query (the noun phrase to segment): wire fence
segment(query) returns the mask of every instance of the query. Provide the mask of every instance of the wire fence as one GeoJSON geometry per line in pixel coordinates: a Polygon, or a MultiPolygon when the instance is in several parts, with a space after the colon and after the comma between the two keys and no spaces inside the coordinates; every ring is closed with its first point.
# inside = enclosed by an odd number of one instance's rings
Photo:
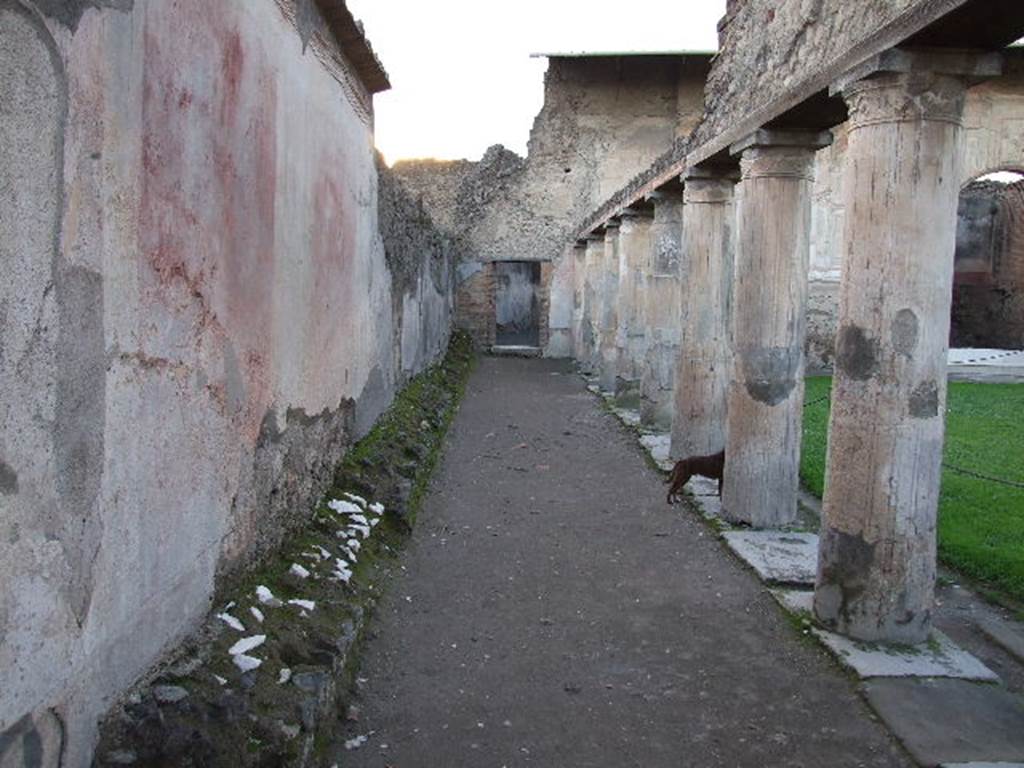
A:
{"type": "MultiPolygon", "coordinates": [[[[991,476],[972,470],[949,463],[943,462],[942,467],[947,470],[965,476],[1008,487],[1020,489],[1024,489],[1024,481],[1015,480],[991,476]]],[[[802,406],[806,409],[829,401],[831,396],[831,392],[807,402],[802,406]]]]}
{"type": "Polygon", "coordinates": [[[1024,489],[1024,482],[1015,481],[1002,478],[994,477],[960,467],[944,462],[942,465],[944,469],[963,475],[1001,485],[1020,489],[1024,489]]]}

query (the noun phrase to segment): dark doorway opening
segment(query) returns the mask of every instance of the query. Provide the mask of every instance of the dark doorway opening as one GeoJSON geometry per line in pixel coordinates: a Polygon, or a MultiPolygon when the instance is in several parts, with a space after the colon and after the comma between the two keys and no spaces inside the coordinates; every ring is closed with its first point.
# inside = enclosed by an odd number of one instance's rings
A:
{"type": "Polygon", "coordinates": [[[540,332],[538,291],[541,271],[539,262],[495,262],[496,291],[495,302],[496,326],[496,346],[539,347],[540,332]]]}

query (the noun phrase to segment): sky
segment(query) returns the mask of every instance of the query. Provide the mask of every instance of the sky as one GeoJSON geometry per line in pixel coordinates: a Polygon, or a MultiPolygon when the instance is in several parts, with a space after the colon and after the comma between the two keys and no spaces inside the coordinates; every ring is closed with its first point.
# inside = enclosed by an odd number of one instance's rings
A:
{"type": "Polygon", "coordinates": [[[507,3],[491,0],[347,0],[350,11],[364,23],[366,34],[389,75],[393,90],[375,96],[376,144],[389,163],[405,158],[478,159],[489,146],[500,143],[524,156],[532,120],[542,106],[545,59],[530,58],[531,53],[574,52],[714,50],[717,46],[717,22],[724,14],[725,0],[647,0],[637,7],[619,0],[517,0],[507,3]]]}

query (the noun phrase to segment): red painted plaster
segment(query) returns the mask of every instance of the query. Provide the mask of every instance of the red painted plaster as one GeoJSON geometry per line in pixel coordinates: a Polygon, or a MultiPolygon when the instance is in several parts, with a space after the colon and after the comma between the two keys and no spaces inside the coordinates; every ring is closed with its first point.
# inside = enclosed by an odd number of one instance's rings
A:
{"type": "Polygon", "coordinates": [[[147,15],[144,36],[142,176],[139,237],[143,255],[141,279],[156,316],[169,312],[189,321],[194,349],[225,351],[230,343],[243,369],[245,404],[239,413],[229,413],[249,439],[254,439],[272,395],[270,376],[273,303],[276,172],[276,83],[273,67],[259,41],[245,38],[237,13],[230,4],[211,4],[202,0],[180,0],[176,3],[156,4],[147,15]]]}

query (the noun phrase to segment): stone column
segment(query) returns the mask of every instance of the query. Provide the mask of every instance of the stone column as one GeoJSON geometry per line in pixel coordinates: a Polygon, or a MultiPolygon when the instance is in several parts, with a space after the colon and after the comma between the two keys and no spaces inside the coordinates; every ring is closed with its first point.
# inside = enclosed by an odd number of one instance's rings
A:
{"type": "Polygon", "coordinates": [[[944,432],[946,368],[962,144],[961,113],[969,77],[998,74],[999,57],[918,53],[895,50],[884,53],[832,89],[842,94],[849,107],[849,140],[845,163],[844,201],[846,213],[837,346],[820,551],[814,604],[817,617],[826,625],[860,640],[917,643],[927,639],[931,627],[936,555],[936,520],[944,432]]]}
{"type": "Polygon", "coordinates": [[[717,453],[725,447],[726,392],[731,355],[728,336],[727,297],[733,251],[733,199],[735,176],[699,169],[692,169],[684,175],[682,246],[686,259],[686,279],[682,282],[679,320],[682,341],[676,361],[671,453],[674,459],[717,453]]]}
{"type": "Polygon", "coordinates": [[[583,333],[583,322],[585,293],[586,261],[586,250],[587,240],[576,240],[570,252],[573,271],[573,321],[572,333],[573,355],[577,362],[581,362],[584,358],[583,333]]]}
{"type": "Polygon", "coordinates": [[[603,392],[614,393],[616,380],[618,351],[616,344],[616,338],[618,322],[617,310],[618,277],[619,219],[612,219],[605,224],[604,250],[602,263],[603,275],[601,280],[599,352],[600,357],[599,372],[599,386],[603,392]]]}
{"type": "Polygon", "coordinates": [[[596,375],[599,369],[600,358],[599,335],[601,312],[600,308],[601,284],[603,279],[604,231],[588,234],[586,240],[583,288],[584,292],[581,326],[582,349],[579,362],[583,371],[589,375],[596,375]]]}
{"type": "Polygon", "coordinates": [[[619,276],[617,300],[618,325],[616,338],[617,354],[616,399],[619,406],[626,408],[639,408],[640,377],[646,339],[646,327],[641,317],[640,302],[643,295],[644,269],[649,257],[650,247],[651,211],[640,208],[629,208],[620,215],[619,245],[618,252],[619,276]]]}
{"type": "Polygon", "coordinates": [[[650,229],[650,250],[645,268],[646,277],[642,299],[642,320],[647,328],[648,336],[642,368],[640,388],[641,402],[641,425],[664,433],[671,429],[675,370],[681,335],[680,314],[680,282],[683,269],[682,240],[683,202],[681,190],[652,193],[654,215],[650,229]]]}
{"type": "Polygon", "coordinates": [[[732,147],[733,154],[741,154],[741,173],[736,212],[737,232],[733,302],[734,356],[728,390],[725,440],[726,462],[722,505],[725,518],[761,528],[776,528],[791,523],[796,519],[804,382],[804,334],[806,319],[814,152],[830,143],[830,134],[781,133],[761,130],[732,147]]]}

